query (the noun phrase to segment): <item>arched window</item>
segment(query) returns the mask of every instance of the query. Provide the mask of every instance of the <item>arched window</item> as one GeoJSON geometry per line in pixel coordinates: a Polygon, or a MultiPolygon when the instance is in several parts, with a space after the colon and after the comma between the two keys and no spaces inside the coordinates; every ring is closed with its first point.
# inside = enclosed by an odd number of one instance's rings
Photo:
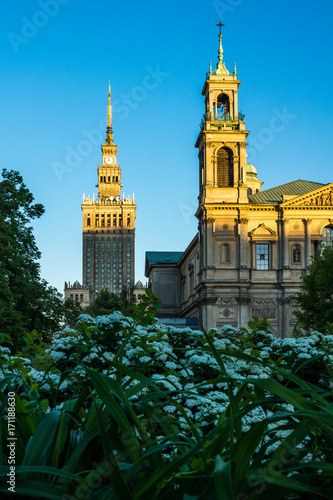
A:
{"type": "Polygon", "coordinates": [[[222,244],[221,249],[221,263],[229,263],[230,261],[230,248],[229,244],[222,244]]]}
{"type": "Polygon", "coordinates": [[[249,188],[247,190],[247,196],[253,195],[252,194],[252,190],[253,189],[249,188]]]}
{"type": "Polygon", "coordinates": [[[218,187],[233,187],[233,155],[231,150],[227,148],[219,148],[217,155],[217,181],[218,187]]]}
{"type": "Polygon", "coordinates": [[[301,246],[298,244],[297,244],[293,246],[292,253],[292,262],[296,264],[302,263],[301,262],[301,246]]]}
{"type": "Polygon", "coordinates": [[[217,101],[217,115],[218,119],[229,120],[230,118],[230,101],[228,95],[222,93],[218,96],[217,101]]]}

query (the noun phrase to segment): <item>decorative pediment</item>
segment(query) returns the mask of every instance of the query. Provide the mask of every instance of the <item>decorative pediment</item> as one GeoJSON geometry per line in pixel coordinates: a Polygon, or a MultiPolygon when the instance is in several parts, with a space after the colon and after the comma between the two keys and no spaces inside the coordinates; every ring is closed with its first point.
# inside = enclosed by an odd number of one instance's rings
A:
{"type": "Polygon", "coordinates": [[[285,202],[280,205],[282,207],[294,207],[292,206],[301,207],[333,207],[333,183],[331,183],[326,186],[310,192],[304,195],[299,196],[285,202]]]}
{"type": "Polygon", "coordinates": [[[263,223],[249,233],[252,239],[274,239],[277,237],[277,233],[273,230],[265,225],[265,223],[263,223]]]}

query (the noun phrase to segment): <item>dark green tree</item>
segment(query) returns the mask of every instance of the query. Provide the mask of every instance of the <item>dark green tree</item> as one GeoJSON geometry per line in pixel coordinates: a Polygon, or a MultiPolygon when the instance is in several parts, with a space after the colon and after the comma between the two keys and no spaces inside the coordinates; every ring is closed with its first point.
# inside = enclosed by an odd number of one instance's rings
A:
{"type": "Polygon", "coordinates": [[[112,293],[107,290],[101,290],[90,306],[87,307],[85,311],[88,315],[89,314],[94,317],[101,315],[105,315],[110,314],[115,311],[119,311],[124,314],[128,314],[132,310],[128,307],[134,302],[132,292],[128,292],[125,290],[122,291],[121,295],[119,295],[112,293]]]}
{"type": "Polygon", "coordinates": [[[64,322],[71,327],[75,327],[79,315],[85,313],[86,311],[81,305],[78,301],[75,301],[71,299],[66,299],[64,303],[64,322]]]}
{"type": "Polygon", "coordinates": [[[333,323],[333,248],[330,246],[323,246],[314,256],[310,265],[308,274],[303,277],[303,282],[301,286],[301,290],[294,298],[297,309],[294,313],[298,320],[300,326],[306,330],[315,330],[323,332],[333,323]]]}
{"type": "Polygon", "coordinates": [[[16,350],[22,345],[22,337],[24,332],[36,329],[45,339],[57,329],[63,313],[63,301],[61,295],[40,278],[40,267],[39,262],[40,254],[35,241],[31,225],[31,220],[41,217],[44,212],[44,206],[34,202],[34,197],[24,183],[21,175],[17,172],[4,169],[2,173],[2,180],[0,184],[0,333],[10,334],[16,350]]]}

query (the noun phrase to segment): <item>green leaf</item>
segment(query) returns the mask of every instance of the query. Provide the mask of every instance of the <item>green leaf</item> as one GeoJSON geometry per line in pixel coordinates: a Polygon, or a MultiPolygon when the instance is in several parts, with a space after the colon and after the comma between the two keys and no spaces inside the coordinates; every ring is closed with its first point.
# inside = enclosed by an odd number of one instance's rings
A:
{"type": "Polygon", "coordinates": [[[24,459],[21,465],[30,465],[43,464],[45,458],[56,432],[61,413],[58,411],[50,411],[44,418],[29,441],[27,447],[24,459]]]}
{"type": "MultiPolygon", "coordinates": [[[[252,428],[244,435],[238,440],[235,453],[232,460],[236,463],[235,477],[234,481],[237,485],[237,488],[241,488],[251,464],[252,457],[254,452],[263,438],[267,427],[268,422],[264,420],[264,421],[255,423],[252,428]]],[[[241,489],[237,491],[241,491],[241,489]]]]}
{"type": "Polygon", "coordinates": [[[231,460],[225,462],[218,454],[215,461],[215,467],[213,473],[215,488],[218,500],[235,500],[233,482],[231,460]]]}

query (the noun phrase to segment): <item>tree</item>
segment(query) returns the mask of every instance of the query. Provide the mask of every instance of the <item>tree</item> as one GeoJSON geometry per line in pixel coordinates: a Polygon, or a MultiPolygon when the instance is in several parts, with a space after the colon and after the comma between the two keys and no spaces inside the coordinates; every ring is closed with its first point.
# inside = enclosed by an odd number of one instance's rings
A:
{"type": "Polygon", "coordinates": [[[329,325],[333,323],[333,248],[330,246],[324,246],[314,255],[307,275],[303,277],[303,283],[301,286],[301,291],[295,295],[295,304],[298,309],[294,313],[298,320],[301,327],[307,330],[315,330],[323,332],[329,325]]]}
{"type": "Polygon", "coordinates": [[[7,171],[5,168],[2,172],[3,179],[0,183],[0,333],[10,334],[16,349],[20,347],[23,333],[35,329],[43,335],[44,339],[58,328],[63,312],[63,301],[61,295],[44,280],[40,279],[40,265],[38,261],[41,255],[37,247],[30,222],[34,219],[40,218],[44,212],[43,205],[34,202],[33,196],[23,182],[22,176],[16,171],[7,171]]]}
{"type": "Polygon", "coordinates": [[[132,293],[128,294],[124,289],[120,296],[116,294],[112,293],[107,290],[101,290],[90,306],[87,307],[85,311],[88,315],[89,314],[94,317],[101,315],[107,315],[117,310],[123,313],[127,313],[130,311],[129,306],[134,301],[132,293]]]}
{"type": "Polygon", "coordinates": [[[64,303],[64,319],[65,323],[71,327],[75,327],[77,320],[78,316],[86,312],[85,310],[78,301],[75,301],[71,299],[66,299],[64,303]]]}

